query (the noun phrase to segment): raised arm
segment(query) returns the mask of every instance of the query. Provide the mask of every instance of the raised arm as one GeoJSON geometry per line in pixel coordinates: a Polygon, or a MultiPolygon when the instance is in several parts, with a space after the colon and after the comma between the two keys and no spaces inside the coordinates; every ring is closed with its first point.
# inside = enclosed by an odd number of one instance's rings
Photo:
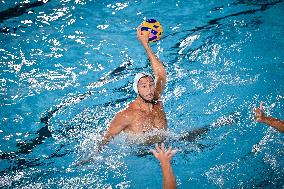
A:
{"type": "Polygon", "coordinates": [[[156,150],[151,149],[151,151],[155,157],[159,160],[162,171],[163,179],[163,189],[176,189],[176,181],[175,176],[173,172],[172,167],[170,162],[173,156],[176,152],[176,150],[172,150],[170,147],[168,150],[165,149],[163,143],[160,148],[157,144],[156,149],[156,150]]]}
{"type": "Polygon", "coordinates": [[[150,31],[141,31],[141,27],[140,26],[137,30],[137,37],[140,42],[145,49],[150,61],[153,71],[155,76],[156,82],[155,99],[159,99],[164,89],[166,82],[166,72],[164,67],[162,63],[159,59],[152,51],[149,45],[149,39],[150,31]]]}
{"type": "Polygon", "coordinates": [[[266,124],[270,126],[275,128],[276,129],[281,132],[284,132],[284,121],[280,120],[276,118],[266,116],[264,112],[263,113],[262,102],[260,102],[260,107],[254,109],[255,113],[255,117],[257,122],[261,122],[266,124]]]}

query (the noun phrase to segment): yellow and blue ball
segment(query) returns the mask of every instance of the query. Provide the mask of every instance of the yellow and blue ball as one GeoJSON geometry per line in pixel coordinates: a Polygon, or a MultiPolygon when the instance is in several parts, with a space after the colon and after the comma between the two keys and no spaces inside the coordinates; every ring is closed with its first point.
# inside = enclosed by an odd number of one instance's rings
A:
{"type": "Polygon", "coordinates": [[[155,42],[157,41],[162,37],[163,31],[162,25],[157,20],[153,19],[148,19],[144,21],[141,25],[141,29],[142,33],[144,31],[150,31],[149,40],[149,42],[155,42]]]}

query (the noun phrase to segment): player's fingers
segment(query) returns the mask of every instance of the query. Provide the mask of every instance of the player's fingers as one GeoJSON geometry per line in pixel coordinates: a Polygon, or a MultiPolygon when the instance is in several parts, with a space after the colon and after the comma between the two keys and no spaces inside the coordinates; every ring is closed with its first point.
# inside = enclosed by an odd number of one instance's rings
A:
{"type": "Polygon", "coordinates": [[[168,155],[172,153],[172,147],[171,146],[167,149],[166,154],[168,155]]]}
{"type": "Polygon", "coordinates": [[[161,149],[164,153],[165,151],[165,146],[163,142],[161,145],[161,149]]]}
{"type": "Polygon", "coordinates": [[[172,150],[171,154],[174,155],[180,150],[177,149],[173,149],[175,150],[172,150]]]}
{"type": "Polygon", "coordinates": [[[166,156],[170,157],[169,156],[171,155],[172,151],[172,149],[170,147],[166,152],[166,156]]]}
{"type": "Polygon", "coordinates": [[[171,153],[168,155],[169,159],[173,159],[171,158],[176,154],[178,150],[176,148],[175,150],[171,150],[171,153]]]}
{"type": "Polygon", "coordinates": [[[137,36],[141,35],[141,28],[142,26],[141,25],[137,27],[137,36]]]}
{"type": "Polygon", "coordinates": [[[150,149],[150,151],[158,160],[158,154],[154,149],[150,149]]]}
{"type": "Polygon", "coordinates": [[[157,152],[159,152],[160,154],[161,150],[161,149],[158,144],[155,144],[155,145],[157,152]]]}

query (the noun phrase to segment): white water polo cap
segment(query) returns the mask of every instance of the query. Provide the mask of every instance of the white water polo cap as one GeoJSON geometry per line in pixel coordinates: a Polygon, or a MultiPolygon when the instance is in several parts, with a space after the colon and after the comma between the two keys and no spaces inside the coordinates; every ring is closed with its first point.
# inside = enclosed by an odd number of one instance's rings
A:
{"type": "Polygon", "coordinates": [[[152,78],[155,83],[156,85],[156,83],[152,75],[148,73],[144,72],[139,72],[141,73],[136,74],[134,79],[133,86],[134,91],[138,94],[138,87],[137,86],[140,79],[144,77],[149,76],[152,78]]]}

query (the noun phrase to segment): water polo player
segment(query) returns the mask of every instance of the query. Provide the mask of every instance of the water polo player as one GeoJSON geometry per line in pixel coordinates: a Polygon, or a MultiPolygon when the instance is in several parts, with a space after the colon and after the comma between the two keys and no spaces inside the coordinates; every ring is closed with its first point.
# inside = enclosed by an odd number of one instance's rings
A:
{"type": "Polygon", "coordinates": [[[114,136],[118,134],[123,131],[129,134],[137,135],[146,133],[155,130],[167,130],[167,123],[165,113],[163,109],[163,105],[161,101],[160,102],[160,97],[164,89],[166,82],[166,72],[164,67],[162,63],[156,56],[152,51],[149,44],[150,31],[142,31],[140,26],[137,31],[137,37],[146,51],[151,64],[152,69],[154,74],[154,78],[151,74],[145,73],[139,73],[135,76],[133,84],[133,89],[137,94],[137,98],[132,102],[124,109],[116,114],[105,133],[103,137],[102,144],[106,143],[114,136]]]}

